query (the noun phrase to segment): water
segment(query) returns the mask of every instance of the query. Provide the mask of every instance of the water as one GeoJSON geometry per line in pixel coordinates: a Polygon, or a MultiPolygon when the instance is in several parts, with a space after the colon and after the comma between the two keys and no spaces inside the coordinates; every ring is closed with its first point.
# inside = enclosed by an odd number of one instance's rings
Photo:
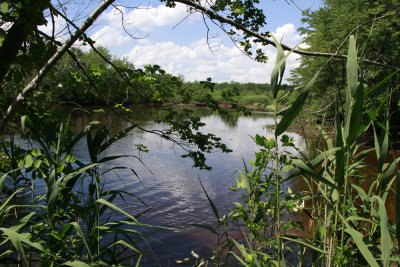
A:
{"type": "MultiPolygon", "coordinates": [[[[165,230],[154,228],[146,232],[155,232],[149,242],[156,256],[155,260],[163,266],[174,266],[176,260],[190,257],[192,249],[202,257],[211,256],[211,251],[215,246],[215,238],[205,230],[191,226],[191,224],[202,224],[215,225],[216,219],[201,186],[201,181],[207,193],[216,205],[221,216],[231,209],[233,201],[240,201],[240,193],[235,193],[230,190],[230,186],[235,184],[234,172],[238,169],[244,169],[242,161],[254,160],[254,152],[258,149],[250,137],[259,134],[268,137],[273,135],[271,128],[273,121],[272,113],[258,112],[249,117],[245,117],[234,113],[226,116],[215,115],[205,110],[197,110],[194,115],[201,116],[201,121],[207,124],[201,131],[212,133],[219,137],[233,152],[227,154],[219,151],[207,155],[207,164],[212,167],[212,171],[200,170],[193,167],[193,160],[180,158],[184,151],[176,145],[153,134],[134,130],[125,138],[116,143],[106,151],[104,156],[119,155],[130,155],[139,157],[140,161],[133,157],[121,158],[111,164],[118,166],[123,166],[134,169],[138,177],[128,170],[123,170],[103,177],[105,188],[125,191],[138,197],[145,202],[146,206],[139,202],[135,197],[127,196],[114,202],[118,206],[134,216],[150,208],[150,210],[139,217],[139,221],[148,224],[174,228],[178,230],[165,230]],[[149,153],[139,153],[134,144],[142,144],[148,147],[149,153]]],[[[94,118],[84,112],[74,111],[70,117],[77,130],[83,128],[90,120],[97,119],[103,120],[110,119],[115,132],[129,126],[129,123],[117,117],[106,116],[94,118]]],[[[140,121],[143,127],[148,130],[160,129],[165,126],[153,122],[162,114],[149,110],[136,110],[130,118],[135,121],[140,121]]],[[[75,152],[77,157],[82,161],[89,160],[85,143],[80,143],[75,152]]],[[[288,131],[287,135],[295,138],[296,146],[300,148],[304,146],[303,138],[297,134],[288,131]]],[[[143,262],[150,266],[155,264],[150,262],[143,262]]]]}

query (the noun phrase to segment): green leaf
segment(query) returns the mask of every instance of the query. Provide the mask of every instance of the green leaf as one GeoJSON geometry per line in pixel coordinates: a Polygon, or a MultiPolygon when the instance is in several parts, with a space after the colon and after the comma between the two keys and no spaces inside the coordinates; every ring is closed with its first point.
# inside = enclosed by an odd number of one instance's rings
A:
{"type": "Polygon", "coordinates": [[[60,186],[62,182],[66,182],[71,179],[92,168],[98,164],[96,163],[85,166],[86,167],[80,168],[74,172],[60,178],[54,183],[52,180],[54,180],[53,175],[54,177],[54,171],[53,169],[52,175],[49,176],[48,183],[48,191],[49,196],[47,202],[48,200],[48,203],[49,207],[54,205],[58,196],[60,186]]]}
{"type": "Polygon", "coordinates": [[[348,223],[346,223],[346,226],[345,231],[349,234],[350,234],[357,246],[360,251],[364,257],[366,261],[367,261],[369,266],[374,267],[379,267],[379,265],[369,250],[366,244],[364,243],[363,238],[364,237],[361,233],[350,227],[348,223]]]}
{"type": "Polygon", "coordinates": [[[199,177],[199,181],[204,192],[213,211],[216,218],[219,220],[220,218],[218,211],[216,207],[211,199],[207,193],[199,177]]]}
{"type": "Polygon", "coordinates": [[[72,222],[68,224],[72,225],[75,229],[76,231],[78,236],[81,238],[85,245],[89,255],[91,258],[92,260],[93,258],[93,257],[85,237],[83,232],[80,226],[77,222],[72,222]]]}
{"type": "Polygon", "coordinates": [[[285,68],[286,60],[286,58],[282,47],[280,44],[272,34],[272,37],[276,45],[277,51],[275,66],[271,74],[271,86],[273,94],[273,98],[276,99],[279,89],[283,76],[285,68]]]}
{"type": "Polygon", "coordinates": [[[364,91],[362,83],[360,83],[357,88],[355,98],[356,99],[351,102],[350,122],[348,125],[349,128],[346,132],[349,134],[346,136],[346,145],[349,146],[353,145],[356,139],[366,127],[361,124],[362,115],[363,113],[364,91]]]}
{"type": "Polygon", "coordinates": [[[50,253],[46,251],[45,251],[40,243],[30,241],[27,237],[22,234],[21,234],[10,228],[0,228],[0,231],[4,232],[3,233],[2,235],[6,235],[10,240],[11,241],[20,257],[22,257],[25,262],[27,263],[27,261],[26,257],[22,243],[24,243],[35,249],[52,257],[55,257],[50,253]]]}
{"type": "Polygon", "coordinates": [[[304,173],[302,174],[308,175],[321,182],[333,188],[338,189],[339,189],[338,186],[337,186],[329,181],[325,178],[320,175],[313,170],[306,164],[302,161],[298,159],[293,159],[295,160],[292,160],[293,165],[294,165],[304,173]]]}
{"type": "MultiPolygon", "coordinates": [[[[343,140],[341,122],[340,117],[338,111],[336,111],[336,129],[335,142],[336,147],[339,147],[343,149],[337,151],[336,154],[336,176],[337,182],[339,186],[342,186],[344,182],[345,170],[345,157],[344,152],[345,154],[344,148],[344,144],[343,140]]],[[[338,109],[336,106],[336,110],[338,109]]]]}
{"type": "Polygon", "coordinates": [[[25,158],[25,168],[30,168],[33,164],[34,161],[32,155],[28,154],[25,158]]]}
{"type": "Polygon", "coordinates": [[[400,70],[397,70],[395,71],[389,75],[387,76],[382,80],[371,88],[366,87],[365,90],[365,96],[367,96],[382,85],[384,84],[390,79],[398,73],[400,72],[400,70]]]}
{"type": "Polygon", "coordinates": [[[4,236],[5,234],[10,240],[19,256],[20,258],[21,256],[23,260],[27,265],[28,263],[23,246],[21,240],[21,235],[15,231],[11,229],[4,228],[0,228],[0,231],[2,231],[4,236]]]}
{"type": "MultiPolygon", "coordinates": [[[[3,212],[7,212],[7,211],[9,207],[8,204],[16,194],[25,189],[23,188],[21,188],[17,190],[10,195],[6,200],[1,203],[0,210],[0,216],[3,212]]],[[[7,177],[4,175],[3,174],[2,181],[4,177],[7,177]]]]}
{"type": "Polygon", "coordinates": [[[128,127],[116,134],[105,142],[103,143],[105,144],[101,145],[98,151],[99,152],[101,152],[108,148],[110,145],[126,136],[131,130],[137,127],[137,125],[135,124],[128,127]]]}
{"type": "Polygon", "coordinates": [[[294,239],[286,236],[282,236],[281,239],[290,241],[294,243],[296,243],[302,246],[307,247],[320,253],[324,254],[328,254],[328,252],[320,249],[319,248],[307,243],[302,241],[298,239],[294,239]]]}
{"type": "Polygon", "coordinates": [[[218,235],[218,232],[212,227],[208,225],[202,224],[191,224],[189,225],[205,229],[212,233],[216,235],[218,235]]]}
{"type": "Polygon", "coordinates": [[[374,196],[370,199],[373,201],[378,201],[379,205],[380,226],[381,232],[381,247],[382,261],[382,265],[385,267],[389,267],[389,261],[392,248],[392,244],[388,228],[388,219],[386,210],[384,202],[379,196],[374,196]]]}
{"type": "Polygon", "coordinates": [[[346,69],[347,86],[351,93],[351,97],[355,99],[356,96],[359,68],[357,61],[357,54],[356,41],[354,35],[350,35],[348,54],[347,58],[346,69]]]}
{"type": "MultiPolygon", "coordinates": [[[[342,149],[343,148],[337,147],[332,149],[331,149],[322,154],[315,158],[311,161],[307,162],[307,166],[308,165],[313,169],[317,168],[323,161],[331,155],[342,149]]],[[[299,170],[294,172],[285,179],[284,182],[288,181],[289,180],[300,175],[301,171],[299,170]]]]}
{"type": "Polygon", "coordinates": [[[382,129],[384,133],[380,151],[378,159],[378,170],[381,171],[386,159],[388,150],[389,142],[388,134],[389,130],[389,122],[386,118],[386,128],[382,129]]]}
{"type": "Polygon", "coordinates": [[[103,204],[123,214],[128,217],[136,223],[136,224],[141,225],[142,225],[136,218],[131,215],[120,208],[104,199],[99,199],[95,202],[102,204],[103,204]]]}
{"type": "Polygon", "coordinates": [[[110,245],[109,248],[116,245],[122,245],[138,253],[142,254],[142,252],[137,248],[133,245],[123,240],[120,240],[110,245]]]}
{"type": "Polygon", "coordinates": [[[0,4],[0,8],[1,12],[5,14],[6,13],[8,12],[9,8],[8,3],[6,2],[4,2],[0,4]]]}
{"type": "Polygon", "coordinates": [[[279,123],[276,130],[275,131],[275,136],[278,136],[282,134],[287,129],[303,108],[303,106],[306,100],[310,90],[314,84],[317,78],[320,71],[318,71],[314,76],[312,80],[308,83],[299,95],[295,101],[285,113],[285,114],[279,123]]]}
{"type": "Polygon", "coordinates": [[[400,160],[400,156],[399,158],[397,158],[390,164],[388,169],[387,169],[385,173],[382,177],[379,183],[379,186],[380,190],[384,190],[384,189],[386,186],[390,181],[392,177],[395,178],[394,175],[396,170],[396,166],[400,160]]]}
{"type": "Polygon", "coordinates": [[[83,262],[79,261],[68,261],[62,264],[63,265],[74,267],[89,267],[91,266],[83,262]]]}

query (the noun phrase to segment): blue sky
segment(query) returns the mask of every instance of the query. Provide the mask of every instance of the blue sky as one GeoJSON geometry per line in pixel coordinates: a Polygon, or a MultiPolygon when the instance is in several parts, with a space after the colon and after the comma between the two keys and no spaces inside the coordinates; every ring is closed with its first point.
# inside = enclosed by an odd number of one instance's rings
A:
{"type": "MultiPolygon", "coordinates": [[[[88,33],[91,38],[95,40],[96,44],[108,48],[113,55],[126,58],[138,67],[147,64],[157,64],[167,71],[175,75],[182,75],[187,81],[204,80],[209,77],[218,82],[231,81],[269,83],[269,75],[273,67],[275,56],[275,47],[262,47],[269,60],[267,64],[255,62],[243,54],[226,35],[225,33],[208,21],[207,25],[210,29],[207,45],[207,29],[200,14],[189,14],[186,6],[178,5],[173,9],[160,5],[159,1],[152,0],[139,2],[130,0],[119,0],[120,11],[112,8],[105,11],[88,33]],[[140,39],[134,39],[125,32],[121,24],[121,11],[123,11],[126,30],[132,35],[140,39]],[[124,8],[128,6],[135,6],[140,8],[132,9],[124,8]]],[[[272,33],[286,44],[294,46],[303,40],[296,30],[301,25],[301,11],[308,8],[315,9],[321,5],[321,0],[295,0],[296,5],[290,0],[260,0],[260,7],[262,7],[267,18],[267,23],[265,30],[272,33]]],[[[286,76],[288,77],[290,70],[298,65],[298,56],[294,55],[288,58],[286,76]]],[[[87,7],[80,1],[75,1],[75,5],[68,10],[74,15],[78,9],[87,7]]],[[[62,28],[63,21],[58,17],[58,27],[62,28]]],[[[89,12],[93,6],[88,2],[89,8],[84,12],[89,12]]],[[[46,30],[50,31],[50,23],[46,30]]],[[[81,49],[88,49],[86,46],[81,49]]]]}

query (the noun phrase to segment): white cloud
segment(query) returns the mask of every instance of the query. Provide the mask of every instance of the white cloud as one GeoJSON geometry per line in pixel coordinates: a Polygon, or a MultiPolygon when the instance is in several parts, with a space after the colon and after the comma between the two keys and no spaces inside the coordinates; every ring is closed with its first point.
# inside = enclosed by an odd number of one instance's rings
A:
{"type": "Polygon", "coordinates": [[[69,36],[67,29],[65,20],[60,16],[54,16],[54,24],[53,26],[53,22],[51,18],[47,18],[47,24],[45,25],[39,25],[38,29],[43,32],[50,36],[53,34],[53,27],[54,29],[54,33],[57,41],[65,41],[69,36]],[[67,36],[64,35],[68,34],[67,36]]]}
{"type": "MultiPolygon", "coordinates": [[[[229,47],[222,44],[214,54],[209,50],[205,38],[187,45],[178,45],[170,41],[155,43],[150,42],[137,45],[125,56],[137,66],[148,64],[158,64],[168,72],[176,75],[183,74],[186,80],[204,80],[209,77],[218,82],[225,81],[252,82],[257,82],[261,83],[270,82],[270,74],[274,66],[274,62],[276,55],[276,49],[271,46],[262,48],[269,59],[267,64],[255,62],[243,54],[235,47],[229,47]]],[[[275,35],[279,38],[283,38],[283,42],[291,46],[301,42],[301,37],[295,30],[294,25],[290,24],[286,24],[276,30],[275,35]]],[[[291,69],[298,66],[298,55],[291,55],[287,60],[285,77],[288,77],[291,69]]]]}
{"type": "Polygon", "coordinates": [[[301,40],[301,36],[297,32],[294,25],[292,24],[286,24],[282,26],[277,28],[275,32],[273,34],[278,41],[280,41],[285,44],[291,46],[296,46],[301,40]]]}
{"type": "Polygon", "coordinates": [[[110,48],[115,48],[122,45],[127,42],[128,42],[132,40],[130,37],[123,33],[122,29],[117,29],[110,26],[106,26],[101,29],[89,37],[92,39],[96,42],[96,45],[99,45],[110,48]]]}
{"type": "MultiPolygon", "coordinates": [[[[122,13],[123,15],[124,23],[126,28],[130,30],[140,29],[141,30],[147,32],[154,30],[156,28],[166,26],[173,26],[177,24],[189,14],[186,5],[181,4],[177,3],[175,8],[170,8],[163,5],[159,5],[158,7],[150,6],[142,6],[134,9],[130,11],[123,7],[120,7],[119,10],[112,10],[101,17],[108,22],[108,24],[114,27],[121,27],[122,19],[122,13]]],[[[198,14],[192,14],[189,18],[189,22],[193,22],[200,18],[198,14]]]]}

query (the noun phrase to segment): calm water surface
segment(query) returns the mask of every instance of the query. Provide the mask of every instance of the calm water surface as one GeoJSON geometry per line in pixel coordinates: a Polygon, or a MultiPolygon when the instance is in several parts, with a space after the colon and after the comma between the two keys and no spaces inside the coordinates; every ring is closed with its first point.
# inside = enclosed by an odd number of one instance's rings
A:
{"type": "MultiPolygon", "coordinates": [[[[139,156],[135,144],[142,144],[148,147],[149,152],[140,154],[141,162],[134,158],[125,158],[117,160],[112,164],[133,168],[138,175],[139,179],[129,171],[122,171],[102,178],[106,188],[124,190],[142,199],[147,205],[146,207],[133,197],[128,196],[115,202],[121,208],[134,215],[151,208],[148,212],[141,215],[139,220],[143,223],[176,228],[182,231],[153,229],[154,233],[153,237],[155,241],[150,241],[150,245],[155,252],[161,265],[176,265],[175,260],[189,257],[192,249],[201,256],[210,256],[215,241],[207,231],[190,226],[190,224],[215,224],[216,220],[206,198],[199,181],[201,180],[208,194],[219,210],[221,216],[226,213],[227,209],[231,209],[233,201],[240,201],[240,193],[235,193],[229,190],[230,186],[236,184],[234,176],[235,169],[243,169],[243,161],[254,160],[254,152],[258,149],[250,137],[256,134],[267,136],[272,136],[271,126],[273,122],[272,114],[258,112],[249,117],[245,117],[233,113],[227,116],[216,115],[204,110],[195,112],[207,126],[201,128],[202,132],[212,133],[219,137],[234,152],[228,153],[216,152],[207,155],[207,164],[212,167],[211,171],[200,170],[192,167],[193,163],[191,159],[182,159],[183,150],[155,135],[134,130],[125,138],[121,140],[105,152],[105,156],[116,155],[128,155],[139,156]]],[[[150,130],[155,129],[161,129],[165,126],[153,122],[161,115],[151,110],[141,110],[135,112],[131,119],[137,121],[141,121],[143,127],[150,130]]],[[[94,118],[83,112],[73,111],[71,117],[76,128],[82,128],[94,118]]],[[[129,126],[129,123],[116,117],[111,117],[113,127],[117,130],[129,126]]],[[[83,142],[75,153],[82,160],[89,159],[85,148],[86,146],[83,142]]],[[[303,137],[288,131],[287,135],[294,137],[297,147],[304,147],[303,137]]]]}

